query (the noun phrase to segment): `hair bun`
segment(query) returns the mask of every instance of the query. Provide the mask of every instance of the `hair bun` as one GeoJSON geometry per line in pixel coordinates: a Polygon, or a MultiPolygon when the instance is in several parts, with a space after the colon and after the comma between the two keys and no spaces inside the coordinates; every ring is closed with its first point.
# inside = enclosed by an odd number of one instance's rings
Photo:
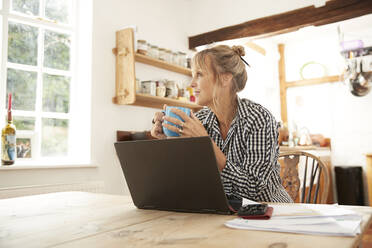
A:
{"type": "Polygon", "coordinates": [[[232,48],[231,48],[234,52],[240,56],[245,56],[245,51],[243,46],[237,45],[239,46],[232,46],[232,48]]]}

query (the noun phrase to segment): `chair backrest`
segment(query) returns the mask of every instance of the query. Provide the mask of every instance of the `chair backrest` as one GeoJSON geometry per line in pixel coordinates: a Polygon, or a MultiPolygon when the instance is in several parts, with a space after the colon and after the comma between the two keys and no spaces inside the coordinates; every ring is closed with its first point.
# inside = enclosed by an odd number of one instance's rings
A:
{"type": "Polygon", "coordinates": [[[328,171],[324,163],[315,155],[302,151],[289,151],[287,152],[280,152],[279,158],[282,167],[281,170],[281,177],[283,186],[295,202],[306,203],[326,203],[328,195],[329,183],[329,176],[328,171]]]}

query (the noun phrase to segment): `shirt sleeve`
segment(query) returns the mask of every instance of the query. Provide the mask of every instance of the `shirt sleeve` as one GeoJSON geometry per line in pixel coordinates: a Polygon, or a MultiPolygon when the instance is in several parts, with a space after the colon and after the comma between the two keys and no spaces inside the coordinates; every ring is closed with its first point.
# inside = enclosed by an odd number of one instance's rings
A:
{"type": "Polygon", "coordinates": [[[235,151],[238,153],[243,153],[242,156],[244,158],[240,164],[227,159],[226,165],[222,172],[222,178],[224,182],[224,186],[229,188],[235,194],[248,199],[260,201],[279,201],[286,202],[290,201],[284,191],[278,194],[283,195],[282,199],[277,199],[276,195],[278,190],[284,190],[281,184],[280,175],[280,168],[277,163],[278,153],[279,148],[277,142],[278,135],[277,124],[274,118],[269,113],[263,121],[263,125],[249,133],[247,139],[246,149],[241,151],[235,151]]]}

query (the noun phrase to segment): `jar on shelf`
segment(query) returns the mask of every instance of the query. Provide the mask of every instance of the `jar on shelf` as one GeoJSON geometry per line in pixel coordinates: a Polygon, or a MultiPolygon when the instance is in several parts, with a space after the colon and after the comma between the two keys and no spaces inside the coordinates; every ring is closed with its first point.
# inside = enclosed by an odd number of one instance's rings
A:
{"type": "Polygon", "coordinates": [[[149,43],[147,43],[147,56],[153,57],[152,56],[152,45],[149,43]]]}
{"type": "Polygon", "coordinates": [[[177,52],[176,63],[179,67],[181,63],[181,56],[182,58],[181,52],[177,52]]]}
{"type": "Polygon", "coordinates": [[[141,84],[141,92],[144,94],[148,94],[154,96],[156,96],[156,82],[154,81],[148,80],[150,81],[142,81],[141,84]]]}
{"type": "Polygon", "coordinates": [[[148,46],[146,41],[144,40],[138,40],[137,43],[137,53],[139,53],[143,55],[147,55],[148,50],[148,46]]]}
{"type": "Polygon", "coordinates": [[[149,56],[154,57],[152,58],[158,59],[159,57],[159,51],[158,46],[152,45],[151,45],[149,49],[150,53],[149,56]]]}
{"type": "Polygon", "coordinates": [[[177,52],[172,52],[172,62],[171,63],[175,65],[178,65],[178,56],[177,52]]]}
{"type": "Polygon", "coordinates": [[[166,95],[166,87],[164,83],[165,82],[159,81],[157,81],[156,84],[157,84],[156,89],[156,96],[163,97],[167,96],[166,95]]]}
{"type": "Polygon", "coordinates": [[[159,55],[158,59],[161,60],[165,61],[166,59],[166,49],[162,48],[159,48],[159,55]]]}
{"type": "Polygon", "coordinates": [[[190,55],[187,55],[186,58],[186,67],[190,69],[191,69],[192,60],[190,55]]]}
{"type": "Polygon", "coordinates": [[[178,89],[178,99],[182,100],[187,100],[185,99],[184,99],[185,91],[185,89],[179,86],[178,89]]]}
{"type": "Polygon", "coordinates": [[[178,65],[182,67],[185,67],[186,63],[186,53],[182,52],[178,52],[178,65]]]}
{"type": "Polygon", "coordinates": [[[166,84],[166,97],[173,98],[177,98],[178,96],[178,88],[175,82],[173,81],[167,81],[166,84]]]}
{"type": "Polygon", "coordinates": [[[172,51],[167,49],[166,51],[165,49],[165,61],[169,63],[172,63],[172,51]]]}

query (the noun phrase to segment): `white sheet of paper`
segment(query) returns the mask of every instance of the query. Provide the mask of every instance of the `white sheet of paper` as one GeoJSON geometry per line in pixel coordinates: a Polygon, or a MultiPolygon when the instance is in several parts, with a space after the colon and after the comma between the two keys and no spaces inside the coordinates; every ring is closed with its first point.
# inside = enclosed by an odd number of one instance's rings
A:
{"type": "Polygon", "coordinates": [[[292,205],[271,205],[274,209],[273,216],[268,220],[247,220],[240,218],[234,219],[226,222],[225,225],[232,228],[252,230],[258,230],[282,232],[296,233],[317,235],[346,236],[354,236],[360,233],[360,225],[362,217],[353,211],[340,207],[337,205],[318,205],[314,204],[292,205]]]}

